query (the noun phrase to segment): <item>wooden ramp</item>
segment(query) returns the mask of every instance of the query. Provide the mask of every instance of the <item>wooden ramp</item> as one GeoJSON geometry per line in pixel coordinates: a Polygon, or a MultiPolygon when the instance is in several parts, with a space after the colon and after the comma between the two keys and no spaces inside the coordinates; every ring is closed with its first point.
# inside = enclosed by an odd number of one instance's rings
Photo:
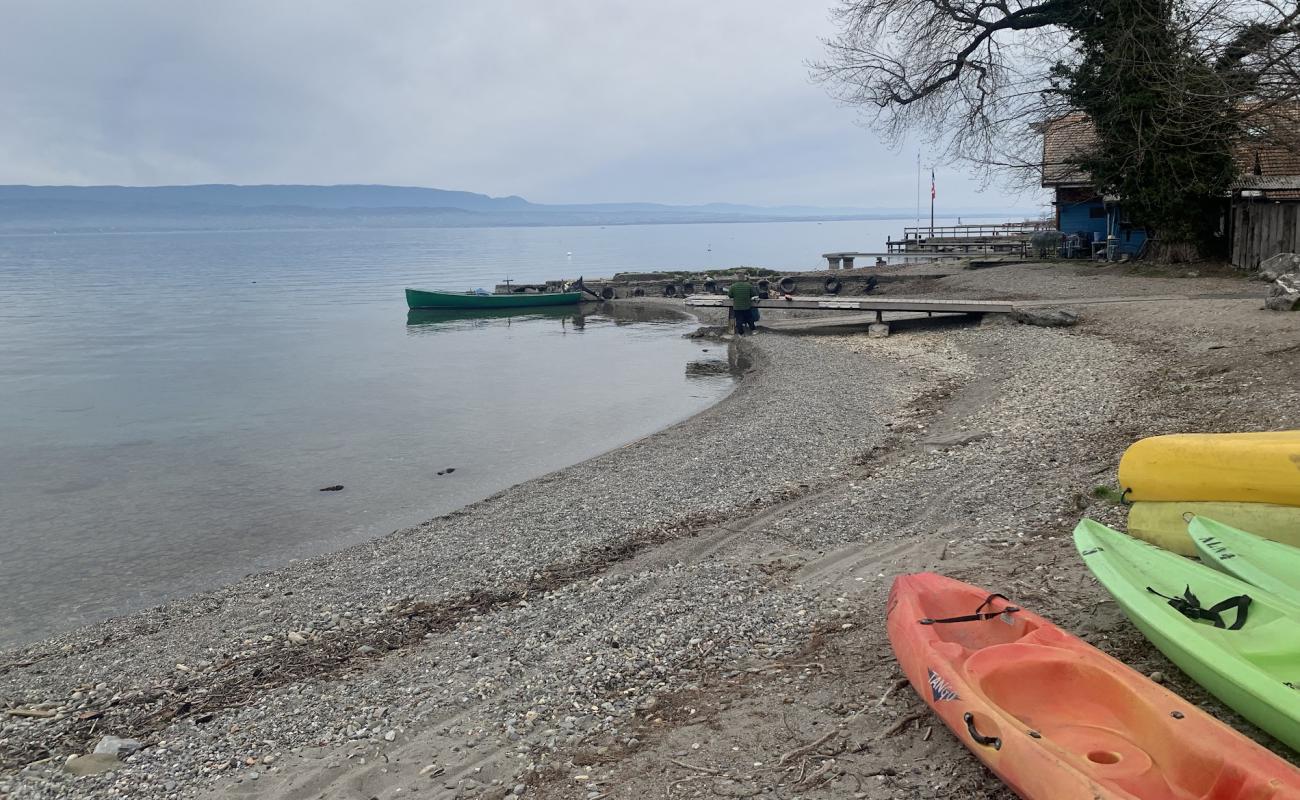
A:
{"type": "MultiPolygon", "coordinates": [[[[856,312],[851,313],[783,320],[764,319],[763,326],[776,330],[792,332],[833,332],[866,326],[873,335],[888,335],[891,324],[919,324],[926,317],[937,315],[958,315],[1009,314],[1017,311],[1048,307],[1163,302],[1196,299],[1258,299],[1253,295],[1150,295],[1066,298],[1029,300],[990,300],[877,297],[869,296],[854,298],[827,295],[823,296],[789,296],[753,302],[760,309],[796,309],[856,312]],[[887,313],[893,315],[888,321],[883,316],[887,313]]],[[[729,308],[733,304],[729,297],[718,295],[693,295],[686,298],[686,306],[729,308]]]]}
{"type": "MultiPolygon", "coordinates": [[[[924,298],[865,297],[851,298],[829,295],[825,296],[789,296],[782,298],[754,301],[755,306],[762,309],[804,309],[873,312],[917,312],[940,313],[1010,313],[1016,308],[1016,301],[969,300],[965,299],[948,300],[924,298]]],[[[701,307],[730,307],[732,303],[729,297],[717,295],[691,295],[685,299],[686,305],[701,307]]]]}

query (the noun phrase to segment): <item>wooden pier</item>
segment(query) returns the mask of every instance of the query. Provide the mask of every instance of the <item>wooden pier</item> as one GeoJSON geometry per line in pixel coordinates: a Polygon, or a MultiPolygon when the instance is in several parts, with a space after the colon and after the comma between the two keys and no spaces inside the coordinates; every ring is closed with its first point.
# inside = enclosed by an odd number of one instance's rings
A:
{"type": "MultiPolygon", "coordinates": [[[[841,298],[837,296],[794,296],[788,295],[772,299],[752,301],[755,307],[761,309],[799,309],[868,312],[874,312],[875,318],[868,330],[871,336],[888,336],[890,329],[884,318],[884,313],[923,313],[930,317],[936,314],[951,315],[980,315],[988,313],[1011,313],[1016,305],[1010,301],[913,299],[864,297],[860,299],[841,298]]],[[[686,306],[703,307],[731,307],[732,301],[729,297],[714,295],[692,295],[685,299],[686,306]]]]}
{"type": "MultiPolygon", "coordinates": [[[[1240,297],[1233,295],[1139,295],[1003,301],[999,300],[864,297],[852,299],[835,296],[788,296],[753,301],[754,306],[761,309],[798,309],[839,311],[860,313],[811,318],[774,328],[812,327],[831,328],[870,323],[868,331],[872,336],[888,336],[889,326],[884,319],[883,314],[967,315],[1004,314],[1062,306],[1083,306],[1125,303],[1146,303],[1198,299],[1242,299],[1255,296],[1247,294],[1240,297]],[[830,317],[839,317],[838,321],[831,321],[830,317]]],[[[715,295],[690,295],[685,300],[686,306],[730,308],[732,304],[730,297],[715,295]]],[[[893,322],[903,321],[895,316],[893,322]]]]}
{"type": "MultiPolygon", "coordinates": [[[[878,261],[873,266],[886,266],[879,261],[889,257],[897,258],[898,252],[854,252],[839,252],[823,253],[822,258],[826,259],[830,270],[855,268],[854,260],[858,258],[874,258],[878,261]]],[[[908,253],[908,257],[926,260],[957,259],[964,257],[961,253],[908,253]]]]}
{"type": "Polygon", "coordinates": [[[905,227],[902,239],[887,239],[887,251],[893,255],[907,254],[911,255],[964,254],[1008,254],[1025,256],[1029,251],[1031,239],[1036,233],[1053,229],[1054,223],[1050,220],[1032,220],[1012,223],[905,227]]]}
{"type": "MultiPolygon", "coordinates": [[[[787,296],[787,297],[753,301],[755,307],[778,309],[809,309],[878,312],[985,313],[1009,313],[1015,309],[1017,303],[1010,301],[954,299],[948,300],[921,298],[916,299],[863,297],[859,299],[842,298],[837,296],[787,296]]],[[[685,299],[685,305],[701,307],[730,307],[732,303],[730,297],[715,295],[692,295],[685,299]]]]}

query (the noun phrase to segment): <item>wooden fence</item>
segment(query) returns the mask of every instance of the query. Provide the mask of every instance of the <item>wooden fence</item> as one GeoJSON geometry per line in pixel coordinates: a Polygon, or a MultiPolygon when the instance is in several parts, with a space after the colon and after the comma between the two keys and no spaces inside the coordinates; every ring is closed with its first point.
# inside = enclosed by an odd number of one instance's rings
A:
{"type": "Polygon", "coordinates": [[[1232,213],[1231,263],[1242,269],[1257,270],[1261,262],[1278,253],[1287,252],[1300,252],[1300,202],[1287,200],[1279,201],[1242,199],[1234,202],[1232,213]]]}

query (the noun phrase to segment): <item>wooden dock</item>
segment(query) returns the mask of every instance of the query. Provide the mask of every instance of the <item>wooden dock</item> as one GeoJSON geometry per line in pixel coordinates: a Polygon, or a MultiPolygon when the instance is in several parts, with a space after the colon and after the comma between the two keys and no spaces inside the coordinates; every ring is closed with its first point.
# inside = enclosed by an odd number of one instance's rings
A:
{"type": "MultiPolygon", "coordinates": [[[[769,320],[763,323],[775,330],[802,330],[806,332],[867,326],[873,336],[889,335],[889,322],[919,322],[918,315],[935,316],[1010,314],[1022,310],[1056,307],[1180,301],[1194,299],[1255,299],[1255,294],[1241,295],[1148,295],[1084,297],[1031,300],[1000,300],[864,297],[851,299],[832,295],[820,296],[788,296],[754,301],[754,306],[761,309],[820,310],[859,313],[781,321],[776,324],[769,320]],[[884,313],[912,315],[907,319],[895,317],[888,321],[884,319],[884,313]]],[[[730,308],[732,304],[730,297],[717,295],[692,295],[685,299],[686,306],[730,308]]]]}
{"type": "Polygon", "coordinates": [[[905,227],[903,238],[886,240],[887,249],[891,254],[936,255],[942,253],[1027,255],[1033,234],[1053,228],[1051,220],[1032,220],[1014,223],[905,227]]]}
{"type": "MultiPolygon", "coordinates": [[[[950,300],[919,298],[914,299],[877,297],[843,298],[836,296],[789,296],[781,298],[754,301],[755,307],[774,309],[810,309],[873,312],[917,312],[940,313],[1011,313],[1017,304],[1011,301],[977,300],[956,299],[950,300]]],[[[732,303],[729,297],[716,295],[692,295],[685,299],[686,305],[701,307],[730,307],[732,303]]]]}

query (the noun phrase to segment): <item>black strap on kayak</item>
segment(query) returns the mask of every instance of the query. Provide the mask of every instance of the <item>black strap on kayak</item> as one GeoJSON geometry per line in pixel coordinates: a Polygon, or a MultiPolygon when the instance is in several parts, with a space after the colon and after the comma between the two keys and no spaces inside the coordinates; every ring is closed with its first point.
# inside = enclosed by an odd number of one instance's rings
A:
{"type": "Polygon", "coordinates": [[[926,625],[978,621],[992,619],[1002,615],[1014,613],[1020,610],[1017,606],[1008,605],[1001,610],[984,612],[983,609],[991,603],[996,598],[1000,598],[1005,601],[1010,602],[1006,596],[999,593],[989,595],[976,609],[974,613],[968,615],[939,619],[926,618],[919,620],[919,624],[926,625]]]}
{"type": "Polygon", "coordinates": [[[1228,598],[1207,609],[1201,607],[1199,599],[1193,594],[1188,584],[1182,597],[1169,597],[1148,586],[1147,591],[1167,600],[1169,605],[1189,619],[1210,621],[1215,627],[1230,630],[1237,630],[1243,627],[1247,620],[1247,612],[1253,598],[1244,594],[1228,598]],[[1221,613],[1234,608],[1238,611],[1232,625],[1225,625],[1221,613]]]}

